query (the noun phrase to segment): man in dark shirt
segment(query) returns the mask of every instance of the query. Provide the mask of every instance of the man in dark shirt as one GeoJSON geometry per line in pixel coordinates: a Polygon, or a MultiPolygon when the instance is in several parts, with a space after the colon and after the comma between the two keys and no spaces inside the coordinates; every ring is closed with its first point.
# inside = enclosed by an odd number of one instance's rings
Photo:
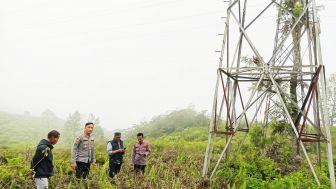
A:
{"type": "Polygon", "coordinates": [[[123,143],[123,142],[121,139],[121,134],[120,132],[116,132],[114,135],[114,136],[113,140],[109,141],[107,145],[107,151],[109,155],[109,176],[112,178],[120,171],[122,163],[125,150],[123,143]]]}
{"type": "Polygon", "coordinates": [[[36,149],[35,155],[34,155],[32,160],[31,169],[33,169],[35,173],[35,180],[36,188],[39,189],[47,189],[48,187],[48,181],[49,177],[53,176],[53,156],[52,152],[53,146],[57,143],[60,136],[59,132],[55,130],[53,130],[48,133],[48,139],[42,139],[39,143],[36,149]]]}

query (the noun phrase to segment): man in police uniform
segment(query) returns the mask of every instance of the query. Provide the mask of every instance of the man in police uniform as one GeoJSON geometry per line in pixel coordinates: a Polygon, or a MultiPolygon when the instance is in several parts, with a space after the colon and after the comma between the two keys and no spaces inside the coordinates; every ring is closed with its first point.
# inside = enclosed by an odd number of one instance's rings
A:
{"type": "Polygon", "coordinates": [[[89,122],[85,124],[84,133],[81,135],[76,137],[73,144],[72,150],[72,154],[71,167],[76,170],[76,178],[81,179],[81,178],[86,179],[87,175],[89,174],[90,166],[90,165],[95,166],[96,160],[94,150],[94,139],[92,135],[93,130],[95,125],[91,122],[89,122]]]}
{"type": "Polygon", "coordinates": [[[121,139],[121,134],[120,132],[116,132],[114,135],[114,136],[113,140],[109,141],[107,145],[107,151],[109,155],[109,175],[112,179],[118,172],[119,174],[121,167],[125,150],[123,143],[123,142],[121,139]]]}
{"type": "Polygon", "coordinates": [[[144,141],[144,137],[143,133],[138,133],[137,135],[137,139],[138,141],[133,147],[132,159],[135,173],[140,173],[144,174],[145,171],[147,158],[151,151],[149,144],[149,143],[144,141]]]}

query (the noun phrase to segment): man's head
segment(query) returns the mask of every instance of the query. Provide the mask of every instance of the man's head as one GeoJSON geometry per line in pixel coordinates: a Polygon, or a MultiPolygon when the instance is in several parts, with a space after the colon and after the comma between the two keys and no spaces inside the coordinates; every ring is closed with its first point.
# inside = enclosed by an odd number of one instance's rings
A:
{"type": "Polygon", "coordinates": [[[121,133],[119,132],[115,132],[114,135],[114,140],[116,141],[120,141],[121,139],[121,133]]]}
{"type": "Polygon", "coordinates": [[[137,135],[137,139],[139,142],[143,142],[144,138],[144,137],[143,133],[138,133],[137,135]]]}
{"type": "Polygon", "coordinates": [[[53,145],[55,145],[57,143],[60,136],[60,133],[58,131],[54,130],[53,130],[49,132],[48,135],[48,141],[53,145]]]}
{"type": "Polygon", "coordinates": [[[85,134],[90,136],[92,133],[94,128],[94,124],[91,122],[89,122],[85,124],[85,126],[84,130],[85,134]]]}

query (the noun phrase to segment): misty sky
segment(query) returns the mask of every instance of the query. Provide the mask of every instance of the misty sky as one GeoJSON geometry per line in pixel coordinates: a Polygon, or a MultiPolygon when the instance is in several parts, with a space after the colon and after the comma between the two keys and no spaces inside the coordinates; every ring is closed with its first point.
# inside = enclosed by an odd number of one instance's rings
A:
{"type": "MultiPolygon", "coordinates": [[[[219,18],[226,15],[226,4],[221,0],[129,0],[115,1],[111,0],[89,1],[60,0],[56,1],[45,0],[35,1],[14,0],[4,1],[0,2],[0,84],[1,88],[0,111],[19,113],[27,111],[34,115],[39,115],[48,108],[61,118],[66,118],[68,114],[77,110],[86,115],[91,112],[101,118],[104,127],[111,129],[131,127],[135,124],[166,112],[194,105],[197,110],[210,110],[211,106],[219,54],[214,51],[220,49],[222,36],[216,35],[223,32],[224,20],[219,18]]],[[[334,64],[336,23],[336,0],[317,0],[318,4],[326,7],[319,13],[321,21],[321,43],[324,57],[323,58],[328,74],[336,72],[334,64]]],[[[273,12],[265,14],[260,20],[258,29],[262,31],[263,27],[275,27],[275,6],[273,12]]],[[[254,0],[249,3],[249,10],[256,12],[270,1],[254,0]]],[[[253,38],[262,39],[266,34],[255,31],[253,38]]],[[[258,44],[261,50],[263,44],[258,44]]]]}

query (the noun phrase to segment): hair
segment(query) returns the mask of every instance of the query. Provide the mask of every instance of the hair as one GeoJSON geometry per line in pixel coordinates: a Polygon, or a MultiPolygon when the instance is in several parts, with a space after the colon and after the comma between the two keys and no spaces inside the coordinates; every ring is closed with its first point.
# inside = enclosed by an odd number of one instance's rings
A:
{"type": "Polygon", "coordinates": [[[93,122],[88,122],[85,124],[85,128],[86,127],[89,125],[93,125],[94,126],[93,122]]]}
{"type": "Polygon", "coordinates": [[[59,138],[60,134],[58,131],[54,130],[50,131],[48,134],[48,138],[53,138],[51,137],[58,138],[59,138]]]}
{"type": "Polygon", "coordinates": [[[115,131],[114,136],[121,136],[121,133],[120,132],[116,132],[115,131]]]}
{"type": "Polygon", "coordinates": [[[144,137],[143,133],[139,133],[138,132],[137,137],[140,136],[144,137]]]}

